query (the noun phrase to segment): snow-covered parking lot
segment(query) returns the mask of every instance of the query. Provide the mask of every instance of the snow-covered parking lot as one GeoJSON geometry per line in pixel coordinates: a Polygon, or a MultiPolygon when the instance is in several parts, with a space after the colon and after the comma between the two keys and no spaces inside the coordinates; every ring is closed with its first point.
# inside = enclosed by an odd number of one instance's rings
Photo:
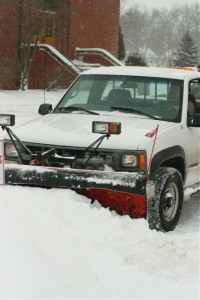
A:
{"type": "MultiPolygon", "coordinates": [[[[70,190],[47,189],[24,187],[0,186],[0,298],[37,299],[45,298],[58,299],[62,298],[71,299],[75,298],[84,299],[199,299],[200,263],[199,257],[200,239],[200,191],[193,194],[190,201],[185,201],[181,219],[175,231],[167,233],[163,233],[149,230],[145,219],[133,220],[128,217],[122,217],[101,207],[97,202],[92,205],[88,199],[70,190]]],[[[16,114],[16,123],[19,124],[37,116],[38,105],[44,101],[44,91],[0,91],[0,107],[1,113],[11,113],[16,114]]],[[[45,101],[55,105],[65,91],[57,91],[45,93],[45,101]]],[[[0,135],[4,136],[2,130],[0,135]]]]}

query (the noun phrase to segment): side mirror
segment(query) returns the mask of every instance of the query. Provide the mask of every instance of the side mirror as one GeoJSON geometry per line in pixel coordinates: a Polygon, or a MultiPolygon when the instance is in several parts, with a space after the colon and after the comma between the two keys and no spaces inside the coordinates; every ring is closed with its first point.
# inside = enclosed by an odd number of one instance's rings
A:
{"type": "Polygon", "coordinates": [[[41,115],[45,115],[51,112],[52,110],[52,105],[47,103],[42,103],[44,104],[41,104],[38,110],[38,113],[41,115]]]}
{"type": "Polygon", "coordinates": [[[195,115],[191,118],[188,118],[188,126],[191,127],[200,127],[200,114],[193,114],[195,115]]]}

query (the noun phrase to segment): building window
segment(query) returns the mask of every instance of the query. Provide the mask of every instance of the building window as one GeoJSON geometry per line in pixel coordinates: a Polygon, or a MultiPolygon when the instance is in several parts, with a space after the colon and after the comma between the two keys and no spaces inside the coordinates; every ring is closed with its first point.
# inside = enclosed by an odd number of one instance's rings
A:
{"type": "Polygon", "coordinates": [[[53,37],[54,33],[53,35],[54,29],[54,22],[53,18],[49,18],[51,17],[47,18],[46,17],[45,28],[45,37],[53,37]]]}
{"type": "Polygon", "coordinates": [[[55,12],[57,8],[57,0],[38,0],[38,7],[40,10],[51,11],[55,12]]]}
{"type": "MultiPolygon", "coordinates": [[[[55,14],[53,13],[46,13],[40,17],[41,19],[39,31],[37,31],[33,40],[34,44],[37,40],[37,43],[43,43],[48,44],[52,46],[55,46],[55,35],[56,27],[55,14]]],[[[39,24],[39,21],[38,22],[39,24]]]]}

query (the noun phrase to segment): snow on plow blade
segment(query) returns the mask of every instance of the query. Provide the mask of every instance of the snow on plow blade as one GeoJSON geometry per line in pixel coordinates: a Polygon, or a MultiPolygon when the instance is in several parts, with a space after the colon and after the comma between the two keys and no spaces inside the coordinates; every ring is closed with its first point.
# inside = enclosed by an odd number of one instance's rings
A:
{"type": "Polygon", "coordinates": [[[13,185],[22,185],[33,186],[50,187],[71,189],[78,188],[102,188],[139,194],[140,195],[145,195],[145,190],[146,176],[138,175],[134,175],[130,173],[105,172],[89,170],[63,169],[59,168],[37,167],[32,166],[16,165],[5,165],[5,183],[13,185]]]}
{"type": "Polygon", "coordinates": [[[146,175],[123,172],[105,172],[90,170],[67,169],[29,166],[19,165],[5,165],[5,184],[12,185],[33,186],[51,188],[62,188],[75,190],[79,193],[99,202],[105,207],[108,207],[112,210],[116,210],[116,212],[122,215],[127,214],[133,217],[144,217],[146,213],[146,203],[145,199],[146,191],[146,175]]]}

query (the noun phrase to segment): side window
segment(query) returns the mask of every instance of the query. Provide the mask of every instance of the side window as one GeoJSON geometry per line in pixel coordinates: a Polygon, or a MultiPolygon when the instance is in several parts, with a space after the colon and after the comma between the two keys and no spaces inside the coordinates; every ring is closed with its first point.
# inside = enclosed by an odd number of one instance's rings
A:
{"type": "Polygon", "coordinates": [[[152,103],[157,100],[158,101],[167,101],[168,87],[168,82],[164,81],[153,81],[148,80],[144,81],[138,81],[136,82],[137,86],[135,96],[136,99],[140,99],[148,103],[152,103]]]}
{"type": "Polygon", "coordinates": [[[192,80],[189,84],[189,88],[188,105],[188,115],[192,116],[195,112],[198,113],[200,113],[200,80],[198,79],[194,79],[196,80],[192,80]]]}
{"type": "Polygon", "coordinates": [[[157,93],[156,100],[163,101],[167,101],[168,99],[168,93],[169,87],[169,83],[167,82],[159,81],[161,82],[157,82],[157,93]]]}
{"type": "Polygon", "coordinates": [[[123,81],[121,80],[109,80],[107,83],[107,84],[104,90],[102,95],[101,100],[104,101],[107,99],[108,95],[109,94],[111,90],[116,89],[120,89],[122,87],[123,81]]]}
{"type": "Polygon", "coordinates": [[[196,101],[200,103],[200,81],[198,80],[194,80],[190,82],[190,84],[189,89],[190,93],[194,95],[196,99],[196,101]]]}
{"type": "Polygon", "coordinates": [[[152,96],[150,96],[151,94],[150,89],[150,85],[149,81],[148,83],[143,80],[137,80],[136,82],[136,86],[135,97],[139,99],[147,99],[147,98],[152,96]]]}

